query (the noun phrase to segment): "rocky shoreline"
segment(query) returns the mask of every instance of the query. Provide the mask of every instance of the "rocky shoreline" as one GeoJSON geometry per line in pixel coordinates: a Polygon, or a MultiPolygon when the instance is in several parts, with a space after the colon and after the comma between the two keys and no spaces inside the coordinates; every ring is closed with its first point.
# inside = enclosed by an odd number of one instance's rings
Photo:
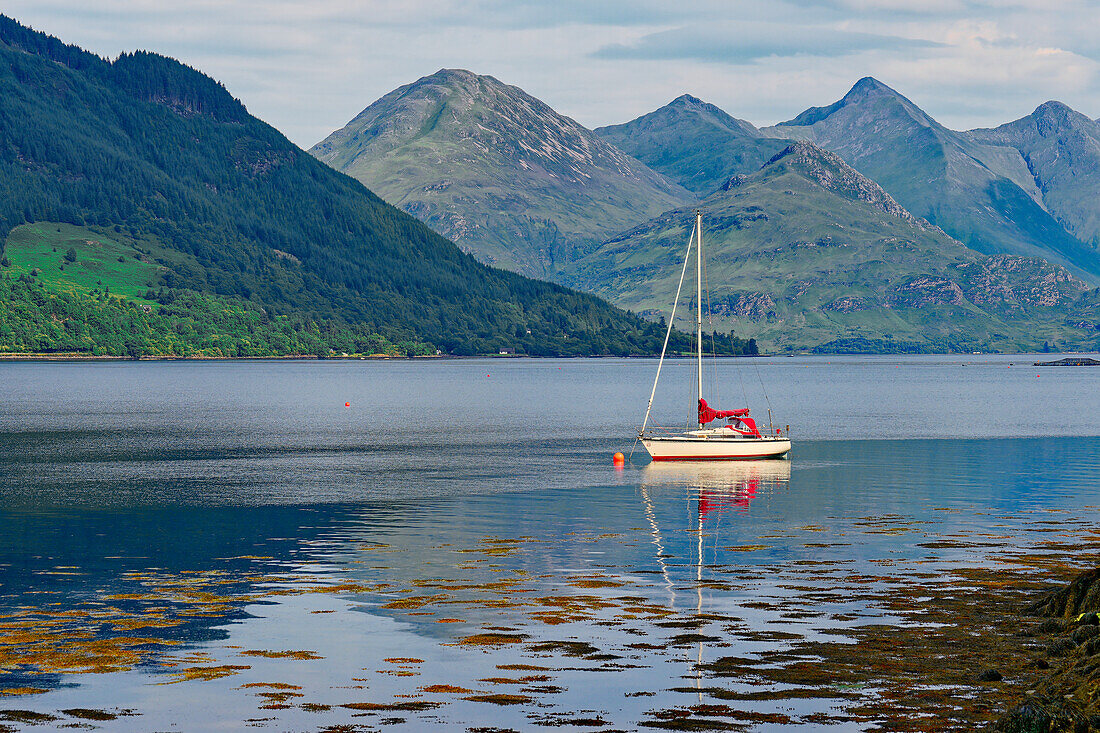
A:
{"type": "Polygon", "coordinates": [[[1032,662],[1040,669],[1048,670],[1044,679],[1026,694],[1025,698],[992,726],[992,730],[1004,733],[1086,733],[1100,730],[1100,582],[1100,568],[1081,573],[1067,585],[1051,593],[1024,609],[1023,614],[1029,617],[1046,617],[1045,621],[1025,633],[1035,633],[1039,641],[1046,642],[1044,653],[1032,662]]]}

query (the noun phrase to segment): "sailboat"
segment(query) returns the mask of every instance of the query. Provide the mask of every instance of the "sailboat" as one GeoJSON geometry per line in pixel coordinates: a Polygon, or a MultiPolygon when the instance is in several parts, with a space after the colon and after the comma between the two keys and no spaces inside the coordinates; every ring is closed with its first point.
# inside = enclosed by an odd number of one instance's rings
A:
{"type": "Polygon", "coordinates": [[[696,211],[694,226],[685,254],[683,267],[646,413],[638,438],[655,461],[741,460],[786,457],[792,446],[788,432],[770,426],[763,434],[747,407],[731,410],[717,410],[709,406],[703,394],[702,297],[703,267],[702,213],[696,211]],[[696,279],[695,318],[696,332],[697,384],[696,394],[697,419],[695,428],[681,431],[659,428],[649,428],[649,420],[672,330],[677,306],[694,245],[695,251],[696,279]],[[725,420],[726,424],[708,427],[712,423],[725,420]]]}

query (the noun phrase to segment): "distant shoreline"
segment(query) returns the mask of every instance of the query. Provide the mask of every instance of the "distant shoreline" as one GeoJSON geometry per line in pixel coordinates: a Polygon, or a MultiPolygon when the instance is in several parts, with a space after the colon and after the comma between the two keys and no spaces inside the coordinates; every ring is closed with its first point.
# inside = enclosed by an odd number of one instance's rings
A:
{"type": "Polygon", "coordinates": [[[415,356],[367,355],[345,356],[339,355],[323,357],[312,355],[262,356],[250,357],[180,356],[143,356],[137,359],[128,356],[108,355],[90,355],[74,353],[54,354],[32,353],[0,353],[0,361],[40,361],[63,362],[113,362],[117,361],[130,362],[136,361],[149,362],[182,361],[287,361],[313,360],[318,361],[407,360],[469,358],[438,355],[415,356]]]}
{"type": "MultiPolygon", "coordinates": [[[[443,354],[414,356],[382,355],[337,355],[322,357],[307,354],[302,355],[239,357],[189,356],[143,356],[137,359],[127,356],[106,355],[98,356],[75,353],[54,354],[36,353],[10,353],[0,353],[0,362],[241,362],[314,361],[450,361],[484,359],[522,359],[529,360],[552,359],[657,359],[659,354],[626,356],[600,355],[568,356],[535,356],[523,354],[489,354],[468,356],[443,354]]],[[[830,359],[854,357],[971,356],[984,357],[995,356],[1012,356],[1027,357],[1090,353],[1096,352],[1062,352],[1047,354],[1040,352],[991,352],[978,354],[958,352],[894,353],[805,353],[790,353],[746,355],[722,355],[716,358],[727,359],[760,358],[773,359],[800,357],[810,357],[818,359],[830,359]]],[[[665,359],[691,359],[694,355],[668,355],[665,359]]]]}
{"type": "MultiPolygon", "coordinates": [[[[131,357],[110,355],[98,356],[78,354],[34,354],[0,353],[0,362],[150,362],[203,361],[226,362],[287,361],[388,361],[394,360],[407,361],[435,360],[439,361],[485,359],[605,359],[609,358],[642,359],[658,358],[660,354],[627,356],[601,355],[567,356],[537,356],[521,354],[447,355],[399,356],[395,355],[337,355],[322,357],[314,355],[264,356],[248,357],[178,356],[143,356],[137,359],[131,357]]],[[[752,357],[736,355],[722,355],[717,358],[740,358],[773,357],[778,355],[759,354],[752,357]]],[[[668,355],[665,359],[691,359],[692,355],[668,355]]]]}

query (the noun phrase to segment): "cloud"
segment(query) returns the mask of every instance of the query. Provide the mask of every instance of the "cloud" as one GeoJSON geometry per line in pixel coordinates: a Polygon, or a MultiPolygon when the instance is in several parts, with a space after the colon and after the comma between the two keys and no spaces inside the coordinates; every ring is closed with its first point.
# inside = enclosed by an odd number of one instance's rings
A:
{"type": "Polygon", "coordinates": [[[716,63],[741,64],[772,57],[811,56],[841,56],[873,49],[905,49],[932,48],[943,45],[932,41],[894,36],[818,27],[770,23],[744,23],[728,26],[684,27],[648,34],[632,44],[608,44],[594,52],[594,58],[622,60],[638,59],[657,60],[692,60],[716,63]]]}
{"type": "Polygon", "coordinates": [[[466,68],[520,87],[589,127],[630,120],[689,92],[759,126],[790,118],[809,106],[827,104],[842,96],[857,78],[870,75],[883,80],[950,127],[993,126],[1026,114],[1046,99],[1058,98],[1094,118],[1100,113],[1100,5],[1092,0],[768,0],[405,0],[94,0],[5,0],[3,13],[107,57],[140,48],[171,55],[219,80],[254,113],[306,148],[340,127],[379,96],[442,67],[466,68]]]}

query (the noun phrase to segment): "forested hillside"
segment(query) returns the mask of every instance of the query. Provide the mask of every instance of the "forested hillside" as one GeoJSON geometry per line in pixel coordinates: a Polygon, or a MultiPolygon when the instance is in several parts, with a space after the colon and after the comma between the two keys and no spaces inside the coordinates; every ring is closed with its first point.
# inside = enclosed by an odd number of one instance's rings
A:
{"type": "Polygon", "coordinates": [[[389,341],[428,342],[448,353],[493,353],[506,346],[530,354],[651,353],[659,348],[660,327],[613,308],[597,298],[483,266],[412,217],[389,206],[351,178],[336,172],[289,142],[282,134],[254,117],[216,81],[169,58],[141,51],[110,62],[0,16],[0,242],[17,226],[30,222],[56,222],[117,232],[121,237],[158,243],[156,288],[204,293],[238,301],[245,310],[382,334],[389,341]]]}

